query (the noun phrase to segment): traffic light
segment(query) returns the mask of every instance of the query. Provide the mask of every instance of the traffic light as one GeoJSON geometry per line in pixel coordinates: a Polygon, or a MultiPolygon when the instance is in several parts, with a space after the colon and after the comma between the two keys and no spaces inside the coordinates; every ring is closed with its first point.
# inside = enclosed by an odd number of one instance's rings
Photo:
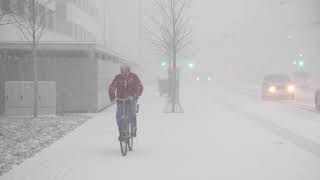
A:
{"type": "Polygon", "coordinates": [[[295,60],[297,61],[293,61],[293,65],[296,66],[301,67],[299,68],[303,68],[305,65],[305,61],[303,60],[297,60],[299,61],[295,60]]]}
{"type": "Polygon", "coordinates": [[[167,65],[168,64],[164,61],[162,62],[161,63],[161,67],[166,67],[167,65]]]}
{"type": "Polygon", "coordinates": [[[302,60],[300,60],[298,64],[300,68],[301,67],[302,68],[303,66],[304,68],[305,62],[302,60]]]}
{"type": "Polygon", "coordinates": [[[188,66],[190,69],[194,69],[195,65],[196,64],[190,63],[189,62],[188,66]]]}

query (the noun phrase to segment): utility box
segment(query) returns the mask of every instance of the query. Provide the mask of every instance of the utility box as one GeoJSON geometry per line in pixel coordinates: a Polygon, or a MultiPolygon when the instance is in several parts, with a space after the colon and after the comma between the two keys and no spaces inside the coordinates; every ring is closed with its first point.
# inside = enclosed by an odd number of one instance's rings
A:
{"type": "MultiPolygon", "coordinates": [[[[5,83],[5,111],[6,115],[11,116],[29,116],[33,115],[34,91],[33,82],[29,81],[9,81],[5,83]]],[[[38,109],[39,115],[56,115],[56,82],[48,82],[42,81],[38,83],[38,109]]]]}
{"type": "Polygon", "coordinates": [[[170,88],[170,84],[169,79],[160,79],[159,77],[158,82],[160,96],[167,95],[169,95],[170,88]]]}

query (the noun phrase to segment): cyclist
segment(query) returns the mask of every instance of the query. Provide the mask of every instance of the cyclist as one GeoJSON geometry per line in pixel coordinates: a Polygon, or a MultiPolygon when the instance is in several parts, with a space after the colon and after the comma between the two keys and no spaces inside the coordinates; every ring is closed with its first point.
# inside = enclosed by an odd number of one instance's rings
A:
{"type": "MultiPolygon", "coordinates": [[[[130,71],[130,67],[127,65],[123,65],[120,67],[121,73],[117,75],[116,75],[113,81],[109,87],[109,93],[110,101],[112,102],[117,98],[124,99],[128,98],[128,114],[129,118],[132,122],[133,129],[132,132],[132,137],[136,137],[137,128],[136,111],[136,104],[138,99],[141,95],[143,91],[143,86],[138,76],[130,71]]],[[[121,127],[121,122],[123,110],[123,106],[118,102],[117,103],[117,108],[116,117],[119,133],[119,141],[122,137],[123,132],[122,134],[120,127],[121,127]]]]}

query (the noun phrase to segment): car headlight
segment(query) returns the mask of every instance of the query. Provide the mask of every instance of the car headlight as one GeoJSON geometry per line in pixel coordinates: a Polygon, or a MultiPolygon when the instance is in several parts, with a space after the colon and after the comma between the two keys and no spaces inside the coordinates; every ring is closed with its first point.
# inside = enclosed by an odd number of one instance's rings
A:
{"type": "Polygon", "coordinates": [[[268,90],[270,93],[275,93],[276,91],[276,87],[274,86],[270,86],[268,90]]]}
{"type": "Polygon", "coordinates": [[[291,85],[289,85],[287,89],[289,90],[287,91],[291,93],[295,91],[295,86],[291,85]]]}

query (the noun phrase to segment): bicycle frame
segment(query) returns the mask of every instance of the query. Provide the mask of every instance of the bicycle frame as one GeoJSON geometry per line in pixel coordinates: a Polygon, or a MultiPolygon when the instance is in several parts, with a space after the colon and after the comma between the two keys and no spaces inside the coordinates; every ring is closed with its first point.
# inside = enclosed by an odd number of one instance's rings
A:
{"type": "Polygon", "coordinates": [[[120,144],[122,155],[124,156],[127,154],[127,150],[129,146],[129,151],[132,151],[133,145],[133,139],[131,135],[132,127],[131,120],[130,122],[129,116],[128,107],[130,104],[130,98],[122,99],[117,98],[118,103],[122,103],[120,104],[122,107],[122,113],[120,125],[120,133],[123,133],[124,137],[120,140],[120,144]]]}
{"type": "Polygon", "coordinates": [[[120,109],[122,109],[121,122],[120,121],[121,126],[121,130],[123,127],[122,127],[123,125],[122,124],[126,124],[125,125],[129,123],[131,123],[129,119],[128,107],[130,100],[129,98],[123,99],[117,98],[116,100],[121,103],[122,108],[120,109]]]}

